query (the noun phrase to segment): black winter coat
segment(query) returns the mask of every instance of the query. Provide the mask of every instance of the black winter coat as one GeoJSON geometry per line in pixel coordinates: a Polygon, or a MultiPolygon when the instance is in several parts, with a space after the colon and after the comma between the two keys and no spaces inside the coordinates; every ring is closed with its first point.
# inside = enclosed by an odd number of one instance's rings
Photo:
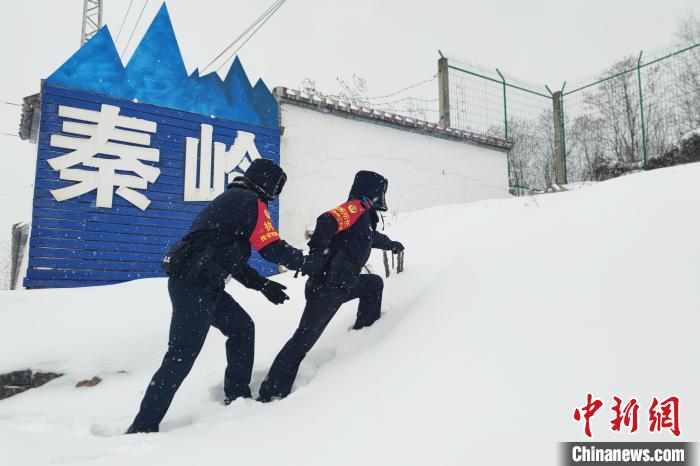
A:
{"type": "Polygon", "coordinates": [[[324,272],[316,277],[311,277],[316,283],[326,283],[343,288],[352,288],[357,284],[361,270],[368,260],[370,256],[372,248],[391,250],[392,242],[387,236],[377,231],[378,215],[372,207],[357,200],[351,198],[348,202],[323,214],[317,218],[316,228],[308,244],[310,248],[310,254],[321,254],[325,260],[324,272]],[[334,261],[339,255],[343,256],[349,264],[344,273],[340,273],[337,279],[333,277],[339,271],[334,269],[342,266],[342,260],[334,261]]]}
{"type": "Polygon", "coordinates": [[[184,239],[197,249],[212,245],[216,250],[213,259],[223,270],[224,275],[208,279],[216,281],[213,285],[223,286],[223,280],[228,274],[248,288],[260,290],[267,280],[248,264],[251,253],[251,246],[256,249],[265,260],[282,265],[290,269],[300,270],[304,259],[302,252],[292,247],[280,238],[269,217],[266,202],[259,197],[257,193],[241,182],[235,182],[229,185],[228,190],[216,197],[198,215],[184,239]]]}

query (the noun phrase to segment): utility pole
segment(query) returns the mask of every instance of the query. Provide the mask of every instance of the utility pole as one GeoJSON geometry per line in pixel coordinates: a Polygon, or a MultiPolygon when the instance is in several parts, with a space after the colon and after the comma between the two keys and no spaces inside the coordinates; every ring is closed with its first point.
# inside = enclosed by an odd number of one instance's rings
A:
{"type": "Polygon", "coordinates": [[[84,0],[83,15],[81,41],[81,46],[96,34],[102,26],[102,15],[103,9],[102,0],[84,0]]]}

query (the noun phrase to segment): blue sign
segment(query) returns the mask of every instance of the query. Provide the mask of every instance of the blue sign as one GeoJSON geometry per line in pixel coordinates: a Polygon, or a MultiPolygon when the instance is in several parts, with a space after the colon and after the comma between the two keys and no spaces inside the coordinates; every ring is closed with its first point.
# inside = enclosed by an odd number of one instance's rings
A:
{"type": "MultiPolygon", "coordinates": [[[[41,113],[32,226],[26,287],[71,287],[116,283],[139,278],[163,276],[159,263],[170,246],[185,234],[198,212],[255,159],[263,156],[279,163],[280,139],[278,104],[262,80],[252,87],[238,58],[223,81],[215,73],[200,77],[197,71],[188,77],[165,5],[160,10],[126,68],[122,64],[108,30],[105,26],[42,84],[41,113]]],[[[276,266],[264,261],[254,252],[251,262],[264,276],[276,273],[276,266]]],[[[277,202],[269,206],[274,222],[279,218],[277,202]]]]}

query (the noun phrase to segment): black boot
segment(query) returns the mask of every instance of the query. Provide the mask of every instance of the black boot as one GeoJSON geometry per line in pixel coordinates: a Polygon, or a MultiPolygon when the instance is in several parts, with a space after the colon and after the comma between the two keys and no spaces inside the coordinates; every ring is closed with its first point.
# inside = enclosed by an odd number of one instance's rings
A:
{"type": "Polygon", "coordinates": [[[290,390],[285,392],[281,390],[278,384],[268,379],[266,379],[262,384],[260,388],[259,394],[257,400],[258,402],[267,403],[285,398],[289,393],[290,390]]]}
{"type": "Polygon", "coordinates": [[[263,403],[269,403],[273,401],[279,400],[284,398],[284,397],[280,395],[266,394],[260,394],[256,400],[257,401],[263,403]]]}
{"type": "Polygon", "coordinates": [[[244,393],[240,395],[236,395],[226,396],[226,398],[224,398],[224,403],[227,407],[229,405],[235,401],[240,398],[253,398],[253,394],[252,396],[249,389],[248,393],[244,393]]]}
{"type": "Polygon", "coordinates": [[[249,388],[246,389],[246,390],[239,393],[230,394],[225,397],[224,401],[224,405],[228,406],[232,403],[237,399],[242,398],[252,399],[252,395],[249,388]]]}
{"type": "Polygon", "coordinates": [[[157,426],[139,427],[134,424],[133,424],[126,430],[125,434],[150,433],[158,433],[159,431],[159,426],[157,426]]]}

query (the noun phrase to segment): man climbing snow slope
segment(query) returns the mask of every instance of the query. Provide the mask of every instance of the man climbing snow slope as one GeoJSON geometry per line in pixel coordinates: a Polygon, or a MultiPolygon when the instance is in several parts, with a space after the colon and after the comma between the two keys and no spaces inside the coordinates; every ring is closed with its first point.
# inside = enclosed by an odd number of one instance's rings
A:
{"type": "Polygon", "coordinates": [[[224,192],[203,209],[184,238],[173,246],[162,264],[169,276],[168,288],[173,308],[167,352],[160,367],[149,384],[137,415],[127,433],[156,432],[178,389],[192,367],[203,345],[210,326],[214,326],[228,337],[226,344],[227,364],[224,380],[225,405],[240,397],[251,398],[250,385],[254,356],[254,323],[248,314],[224,289],[226,276],[230,275],[246,287],[259,291],[273,304],[281,304],[289,298],[284,291],[286,287],[263,277],[248,264],[252,247],[266,260],[308,273],[309,262],[301,252],[281,240],[270,219],[267,204],[280,194],[287,178],[283,170],[272,161],[258,158],[249,167],[243,176],[235,179],[224,192]]]}
{"type": "Polygon", "coordinates": [[[375,172],[361,171],[356,174],[347,202],[319,216],[315,230],[309,242],[310,251],[304,272],[310,275],[305,288],[307,303],[296,331],[277,356],[260,390],[259,400],[265,402],[285,397],[290,393],[300,364],[307,353],[316,342],[332,318],[343,303],[359,298],[357,318],[353,328],[358,329],[371,325],[380,318],[383,287],[383,278],[374,274],[360,274],[369,257],[373,247],[398,253],[404,249],[402,244],[389,238],[376,230],[379,217],[377,211],[387,211],[386,196],[388,180],[375,172]]]}

